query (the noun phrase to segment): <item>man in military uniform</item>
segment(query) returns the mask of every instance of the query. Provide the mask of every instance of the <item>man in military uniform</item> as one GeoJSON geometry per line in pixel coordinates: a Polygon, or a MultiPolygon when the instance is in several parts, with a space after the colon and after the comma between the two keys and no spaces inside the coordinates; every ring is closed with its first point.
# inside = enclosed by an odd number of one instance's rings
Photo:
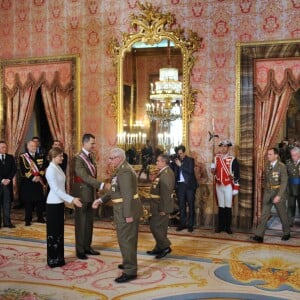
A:
{"type": "Polygon", "coordinates": [[[286,208],[286,194],[288,179],[287,171],[286,167],[283,163],[279,161],[279,152],[277,148],[273,148],[268,150],[267,157],[269,162],[266,168],[265,175],[265,186],[263,200],[263,205],[261,218],[256,230],[255,235],[251,239],[262,244],[267,224],[269,218],[271,213],[271,209],[274,204],[282,224],[283,228],[283,233],[282,240],[285,241],[290,239],[290,230],[286,208]]]}
{"type": "Polygon", "coordinates": [[[300,148],[296,147],[295,147],[291,149],[291,159],[286,162],[287,170],[289,179],[288,184],[288,211],[289,223],[291,227],[293,226],[295,218],[296,208],[296,201],[298,205],[298,209],[300,212],[300,148]]]}
{"type": "Polygon", "coordinates": [[[93,206],[96,210],[100,203],[106,203],[111,200],[113,201],[114,220],[116,227],[118,241],[123,261],[118,267],[123,270],[122,275],[114,280],[118,283],[122,283],[137,279],[137,254],[138,232],[139,221],[142,215],[142,209],[141,202],[138,196],[137,185],[137,177],[135,172],[126,160],[125,151],[119,148],[115,148],[110,151],[109,164],[116,169],[111,183],[111,191],[107,193],[101,198],[94,201],[93,206]]]}
{"type": "Polygon", "coordinates": [[[174,203],[172,195],[174,190],[175,184],[175,178],[174,174],[172,170],[169,166],[169,160],[167,155],[159,155],[156,164],[159,170],[157,177],[153,181],[150,192],[151,196],[151,200],[150,204],[151,210],[150,229],[153,235],[156,242],[154,249],[150,251],[147,251],[147,254],[152,255],[156,255],[156,258],[159,259],[165,256],[172,251],[170,247],[171,243],[167,237],[167,233],[169,221],[169,214],[173,212],[174,208],[174,203]]]}
{"type": "Polygon", "coordinates": [[[25,225],[30,227],[32,220],[32,212],[34,207],[36,208],[37,218],[37,222],[41,223],[45,223],[43,216],[43,209],[45,205],[45,193],[47,189],[46,185],[45,174],[45,170],[47,162],[44,155],[39,155],[36,151],[37,147],[35,141],[29,141],[27,144],[27,152],[20,155],[20,173],[21,177],[20,192],[21,202],[24,203],[25,209],[25,225]]]}
{"type": "Polygon", "coordinates": [[[239,190],[239,181],[240,179],[239,164],[237,160],[234,156],[229,153],[229,149],[233,144],[228,140],[224,140],[219,145],[221,153],[217,154],[211,166],[211,170],[215,177],[216,183],[216,191],[218,203],[218,226],[215,231],[217,233],[224,231],[228,233],[228,234],[232,234],[231,226],[232,220],[232,211],[233,197],[237,195],[239,190]]]}
{"type": "Polygon", "coordinates": [[[97,180],[97,167],[92,153],[95,148],[95,136],[91,134],[84,134],[82,138],[82,150],[74,157],[74,170],[75,172],[73,190],[73,195],[81,199],[82,207],[75,207],[75,230],[76,250],[76,254],[79,259],[88,259],[87,255],[99,255],[101,252],[96,251],[91,247],[93,230],[93,213],[92,204],[96,196],[96,189],[104,189],[104,183],[97,180]]]}

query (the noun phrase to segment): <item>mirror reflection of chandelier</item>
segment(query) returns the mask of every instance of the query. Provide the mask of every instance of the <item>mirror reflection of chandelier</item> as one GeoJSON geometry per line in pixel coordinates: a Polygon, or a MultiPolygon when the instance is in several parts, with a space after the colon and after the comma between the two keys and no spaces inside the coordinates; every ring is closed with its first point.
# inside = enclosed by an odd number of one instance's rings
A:
{"type": "MultiPolygon", "coordinates": [[[[183,96],[182,93],[182,82],[177,79],[179,79],[178,72],[178,68],[168,67],[159,69],[159,80],[154,83],[150,83],[150,101],[146,105],[146,111],[148,116],[151,121],[170,122],[182,117],[182,113],[182,104],[181,106],[183,96]]],[[[168,65],[170,66],[170,46],[168,42],[168,65]]]]}

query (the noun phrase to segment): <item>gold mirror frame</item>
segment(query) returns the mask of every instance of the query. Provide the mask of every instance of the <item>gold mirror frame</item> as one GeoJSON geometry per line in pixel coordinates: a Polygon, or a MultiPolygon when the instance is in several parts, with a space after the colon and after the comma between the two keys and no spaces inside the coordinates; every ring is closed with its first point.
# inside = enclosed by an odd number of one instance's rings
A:
{"type": "Polygon", "coordinates": [[[130,21],[131,33],[122,33],[122,40],[120,43],[115,37],[109,44],[109,52],[112,56],[117,67],[117,94],[112,96],[112,105],[116,112],[115,116],[117,120],[117,126],[118,134],[123,132],[123,60],[126,53],[132,50],[132,45],[136,42],[143,42],[152,45],[160,42],[166,39],[174,42],[175,47],[181,49],[183,60],[183,83],[182,87],[183,93],[182,108],[183,136],[182,142],[188,149],[188,123],[194,110],[195,98],[197,91],[191,88],[190,77],[192,69],[195,63],[195,58],[192,54],[200,48],[202,39],[194,32],[189,29],[187,35],[182,28],[178,26],[175,30],[170,29],[175,20],[175,15],[170,13],[162,13],[159,7],[156,7],[149,3],[142,4],[138,2],[138,5],[141,11],[139,15],[131,14],[130,21]]]}

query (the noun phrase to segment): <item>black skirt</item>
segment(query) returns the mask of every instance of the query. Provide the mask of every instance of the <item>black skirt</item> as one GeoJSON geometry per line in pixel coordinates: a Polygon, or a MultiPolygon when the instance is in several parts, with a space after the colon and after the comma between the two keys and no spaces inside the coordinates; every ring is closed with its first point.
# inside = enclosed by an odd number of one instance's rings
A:
{"type": "Polygon", "coordinates": [[[47,204],[46,211],[47,209],[47,264],[51,267],[57,267],[65,265],[64,254],[64,202],[59,204],[47,204]]]}

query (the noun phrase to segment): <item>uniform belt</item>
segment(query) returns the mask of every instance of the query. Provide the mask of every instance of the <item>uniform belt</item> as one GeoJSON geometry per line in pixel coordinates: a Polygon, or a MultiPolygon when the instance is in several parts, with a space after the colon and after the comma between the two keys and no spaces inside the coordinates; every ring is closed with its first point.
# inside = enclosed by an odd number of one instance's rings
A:
{"type": "Polygon", "coordinates": [[[279,189],[280,187],[280,185],[268,185],[267,187],[272,190],[279,189]]]}
{"type": "MultiPolygon", "coordinates": [[[[112,199],[112,202],[115,203],[122,203],[123,202],[123,198],[115,198],[117,199],[112,199]]],[[[138,193],[137,195],[136,193],[133,197],[133,199],[138,199],[139,197],[138,193]]]]}
{"type": "Polygon", "coordinates": [[[74,182],[77,183],[84,183],[84,181],[80,178],[82,177],[76,176],[74,178],[74,182]]]}
{"type": "Polygon", "coordinates": [[[290,184],[299,185],[300,183],[300,177],[296,177],[294,178],[289,178],[289,182],[290,184]]]}
{"type": "Polygon", "coordinates": [[[159,195],[151,194],[150,193],[150,197],[155,199],[159,199],[161,197],[159,195]]]}

